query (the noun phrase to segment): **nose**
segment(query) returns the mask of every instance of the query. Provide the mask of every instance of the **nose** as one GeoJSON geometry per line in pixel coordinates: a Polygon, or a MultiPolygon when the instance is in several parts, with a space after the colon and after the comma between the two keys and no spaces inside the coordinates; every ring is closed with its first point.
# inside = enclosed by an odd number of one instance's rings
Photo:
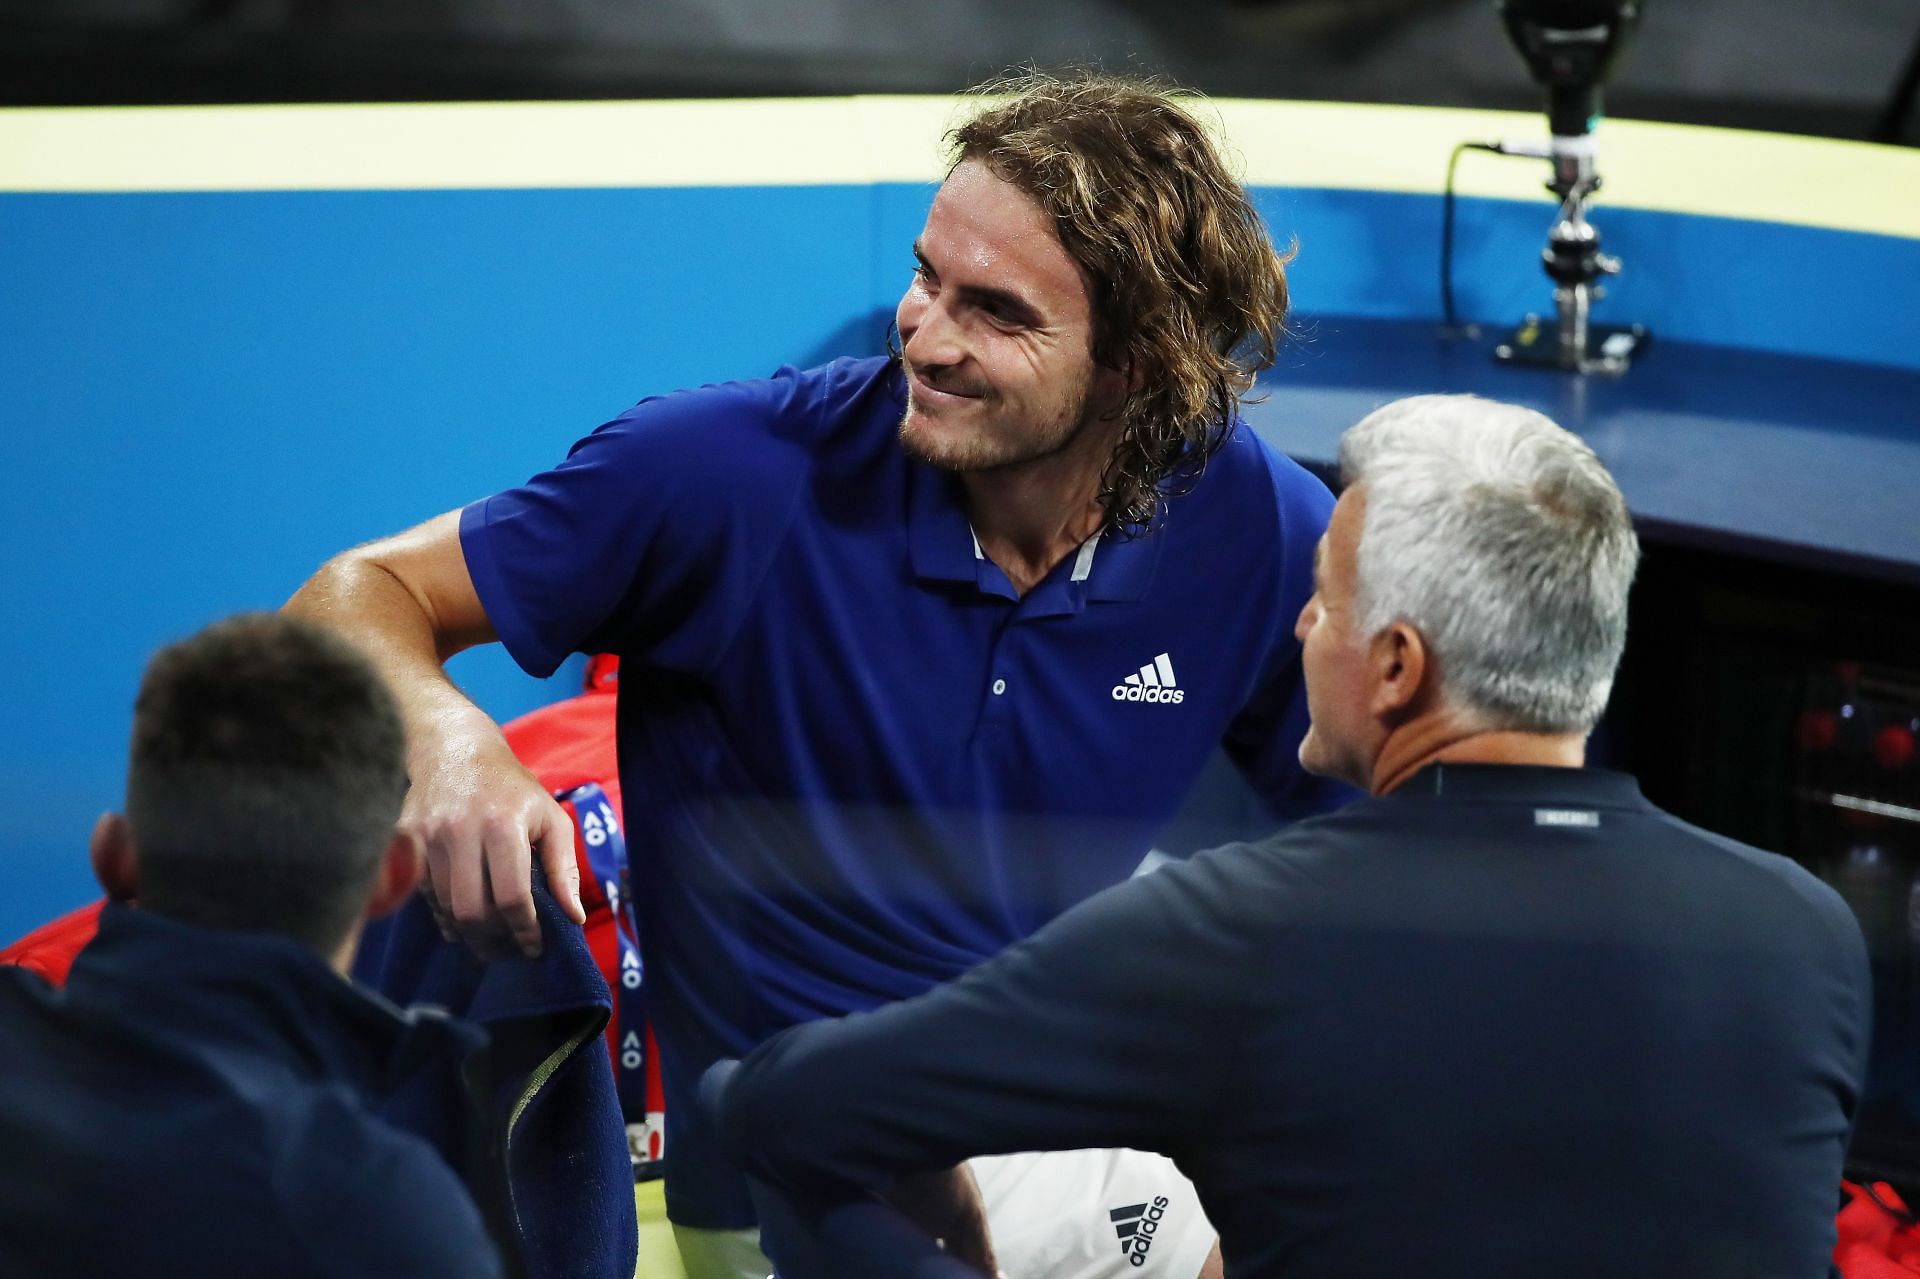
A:
{"type": "Polygon", "coordinates": [[[929,297],[917,283],[903,297],[896,311],[896,323],[900,332],[903,353],[918,368],[951,366],[959,363],[964,355],[959,329],[940,298],[929,297]]]}
{"type": "Polygon", "coordinates": [[[1318,599],[1317,594],[1308,599],[1297,616],[1294,631],[1297,640],[1304,643],[1311,629],[1318,607],[1318,599]]]}

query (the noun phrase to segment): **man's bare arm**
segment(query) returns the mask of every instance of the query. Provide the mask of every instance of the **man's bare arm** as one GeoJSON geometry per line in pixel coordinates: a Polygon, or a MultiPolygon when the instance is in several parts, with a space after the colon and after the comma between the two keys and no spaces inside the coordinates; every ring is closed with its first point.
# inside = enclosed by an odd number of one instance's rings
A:
{"type": "Polygon", "coordinates": [[[456,510],[399,534],[344,552],[326,563],[286,604],[285,611],[331,627],[359,644],[375,662],[399,701],[407,732],[410,789],[400,823],[420,837],[426,850],[428,886],[442,921],[479,948],[497,944],[505,932],[529,955],[540,952],[540,934],[531,894],[531,863],[536,849],[555,897],[574,920],[583,920],[571,823],[551,796],[511,753],[498,727],[447,678],[443,663],[456,652],[498,639],[475,591],[461,547],[456,510]]]}

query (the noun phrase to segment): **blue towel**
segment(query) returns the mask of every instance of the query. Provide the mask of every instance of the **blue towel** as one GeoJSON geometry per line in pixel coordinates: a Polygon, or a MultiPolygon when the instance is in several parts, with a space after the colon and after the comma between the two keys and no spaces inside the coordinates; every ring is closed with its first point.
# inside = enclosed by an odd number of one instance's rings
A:
{"type": "Polygon", "coordinates": [[[609,1057],[601,1037],[613,1007],[610,993],[579,928],[568,920],[536,874],[533,894],[543,933],[543,955],[535,961],[517,953],[483,963],[465,946],[444,941],[425,898],[416,896],[404,909],[368,927],[353,967],[356,979],[401,1005],[436,1005],[487,1030],[490,1045],[461,1068],[419,1073],[413,1086],[394,1094],[384,1112],[388,1120],[435,1143],[462,1175],[513,1268],[530,1279],[631,1279],[638,1251],[631,1161],[609,1057]]]}

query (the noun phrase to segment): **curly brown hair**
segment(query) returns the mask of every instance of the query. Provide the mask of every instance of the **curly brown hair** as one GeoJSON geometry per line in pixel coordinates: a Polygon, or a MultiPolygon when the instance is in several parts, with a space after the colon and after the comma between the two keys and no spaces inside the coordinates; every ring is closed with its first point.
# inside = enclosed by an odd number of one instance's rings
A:
{"type": "Polygon", "coordinates": [[[1108,529],[1130,536],[1148,532],[1164,518],[1167,499],[1189,490],[1229,434],[1237,407],[1258,371],[1272,365],[1283,332],[1288,299],[1285,264],[1243,187],[1229,172],[1215,144],[1189,108],[1196,96],[1155,81],[1082,69],[1057,73],[1029,70],[972,89],[990,104],[948,134],[953,166],[977,160],[1037,202],[1090,282],[1094,360],[1130,374],[1121,437],[1102,477],[1100,496],[1108,529]]]}

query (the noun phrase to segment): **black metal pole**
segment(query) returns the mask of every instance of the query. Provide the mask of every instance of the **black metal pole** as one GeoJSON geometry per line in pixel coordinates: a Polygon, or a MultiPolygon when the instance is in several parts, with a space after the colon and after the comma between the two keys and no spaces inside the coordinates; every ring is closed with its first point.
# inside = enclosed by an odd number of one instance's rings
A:
{"type": "Polygon", "coordinates": [[[1873,141],[1894,144],[1901,142],[1904,123],[1920,90],[1920,35],[1917,35],[1901,75],[1874,129],[1873,141]]]}

